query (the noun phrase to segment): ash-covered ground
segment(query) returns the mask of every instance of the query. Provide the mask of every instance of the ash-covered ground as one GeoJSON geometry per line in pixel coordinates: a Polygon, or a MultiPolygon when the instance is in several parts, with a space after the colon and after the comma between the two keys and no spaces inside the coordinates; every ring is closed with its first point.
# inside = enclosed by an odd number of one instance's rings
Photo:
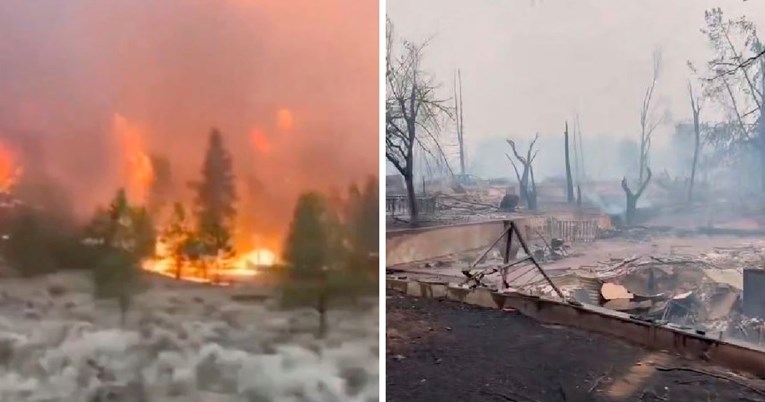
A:
{"type": "Polygon", "coordinates": [[[34,279],[0,279],[0,401],[71,402],[111,401],[130,402],[223,402],[312,401],[378,401],[378,307],[376,298],[362,301],[352,308],[332,311],[329,315],[327,336],[321,341],[314,336],[318,323],[317,314],[311,310],[281,311],[274,298],[237,298],[234,293],[246,294],[245,289],[221,288],[156,280],[136,296],[125,326],[121,328],[118,308],[110,302],[93,301],[90,277],[83,274],[69,273],[34,279]]]}

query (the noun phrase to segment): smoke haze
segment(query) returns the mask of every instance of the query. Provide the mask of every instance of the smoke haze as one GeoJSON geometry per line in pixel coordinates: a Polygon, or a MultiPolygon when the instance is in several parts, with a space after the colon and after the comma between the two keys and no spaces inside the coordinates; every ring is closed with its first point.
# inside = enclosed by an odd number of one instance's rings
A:
{"type": "Polygon", "coordinates": [[[114,131],[115,119],[124,118],[139,134],[144,152],[168,157],[174,182],[184,198],[188,192],[185,183],[198,177],[211,127],[220,129],[233,156],[236,175],[241,178],[256,177],[246,184],[260,195],[256,202],[238,208],[259,209],[269,232],[281,231],[287,226],[296,195],[307,190],[345,189],[348,185],[378,171],[378,3],[371,0],[38,0],[7,0],[0,3],[0,139],[21,154],[25,172],[40,166],[73,194],[80,215],[89,212],[97,204],[106,202],[124,181],[122,150],[114,131]]]}
{"type": "MultiPolygon", "coordinates": [[[[460,67],[463,82],[465,139],[471,173],[489,177],[500,176],[515,177],[503,153],[511,151],[503,139],[514,138],[521,148],[539,132],[540,153],[534,170],[540,176],[563,175],[563,151],[562,136],[565,120],[571,127],[577,112],[580,116],[585,156],[593,166],[587,166],[588,174],[610,179],[619,178],[628,170],[620,152],[622,140],[639,141],[641,100],[651,79],[652,53],[657,48],[662,50],[663,66],[655,99],[658,112],[667,112],[670,118],[653,134],[652,165],[658,169],[674,167],[673,155],[665,150],[671,142],[676,123],[691,119],[687,82],[695,78],[686,64],[690,61],[703,68],[711,53],[700,29],[705,26],[704,11],[714,7],[721,7],[727,18],[747,17],[761,27],[765,27],[765,2],[726,0],[696,0],[620,2],[600,0],[567,1],[563,0],[481,0],[468,2],[459,0],[388,0],[387,11],[398,37],[420,42],[430,38],[422,66],[442,83],[442,97],[452,97],[454,71],[460,67]]],[[[454,129],[443,132],[447,142],[455,143],[454,129]]],[[[707,105],[701,118],[708,117],[715,105],[707,105]]]]}

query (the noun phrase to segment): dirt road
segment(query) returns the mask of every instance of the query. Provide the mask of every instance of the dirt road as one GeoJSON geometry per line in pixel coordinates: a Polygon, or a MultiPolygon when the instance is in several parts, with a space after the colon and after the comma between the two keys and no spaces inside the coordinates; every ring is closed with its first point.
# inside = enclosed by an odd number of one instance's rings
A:
{"type": "Polygon", "coordinates": [[[387,301],[387,400],[395,402],[471,402],[516,401],[520,402],[639,401],[765,401],[765,382],[748,378],[714,367],[684,360],[665,353],[649,351],[611,338],[562,327],[543,325],[514,312],[484,309],[453,302],[413,298],[389,291],[387,301]],[[689,368],[709,373],[702,374],[677,368],[689,368]],[[724,376],[732,380],[717,378],[709,374],[724,376]]]}

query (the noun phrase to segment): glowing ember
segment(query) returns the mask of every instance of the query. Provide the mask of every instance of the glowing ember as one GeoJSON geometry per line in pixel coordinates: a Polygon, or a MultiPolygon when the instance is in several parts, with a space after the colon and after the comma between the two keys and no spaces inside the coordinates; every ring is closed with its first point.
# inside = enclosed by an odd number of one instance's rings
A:
{"type": "Polygon", "coordinates": [[[149,191],[154,179],[154,172],[152,162],[149,156],[145,153],[142,141],[143,133],[139,128],[129,123],[126,118],[116,113],[113,120],[113,129],[115,134],[120,142],[120,149],[122,153],[124,168],[123,172],[127,195],[130,200],[142,204],[146,203],[149,191]]]}

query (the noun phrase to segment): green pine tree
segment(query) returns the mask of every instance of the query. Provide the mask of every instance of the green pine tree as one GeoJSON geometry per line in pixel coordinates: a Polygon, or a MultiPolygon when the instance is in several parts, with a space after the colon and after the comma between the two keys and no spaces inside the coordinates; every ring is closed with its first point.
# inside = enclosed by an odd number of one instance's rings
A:
{"type": "Polygon", "coordinates": [[[138,259],[150,258],[155,256],[156,233],[151,216],[146,207],[134,207],[129,210],[130,216],[131,233],[130,236],[134,239],[132,249],[128,250],[138,259]]]}
{"type": "Polygon", "coordinates": [[[348,249],[345,260],[345,274],[347,280],[356,283],[355,289],[362,294],[367,291],[376,292],[378,280],[378,262],[377,255],[379,247],[379,198],[378,183],[376,178],[370,177],[365,184],[362,192],[354,185],[350,187],[345,221],[348,249]]]}
{"type": "Polygon", "coordinates": [[[45,217],[35,213],[31,210],[27,210],[12,219],[10,223],[9,236],[5,246],[4,254],[10,263],[21,275],[32,276],[52,272],[56,267],[48,249],[50,238],[50,226],[46,225],[45,217]]]}
{"type": "Polygon", "coordinates": [[[376,178],[370,177],[365,184],[363,192],[359,192],[355,186],[351,189],[349,198],[350,212],[348,222],[351,239],[351,247],[356,253],[365,257],[378,252],[379,246],[379,197],[378,182],[376,178]]]}
{"type": "Polygon", "coordinates": [[[311,306],[319,312],[318,336],[323,337],[326,332],[326,316],[329,293],[327,286],[327,278],[329,267],[332,263],[330,249],[333,235],[327,203],[324,197],[316,193],[308,193],[303,195],[298,199],[286,243],[283,257],[289,273],[284,288],[283,301],[287,307],[311,306]]]}
{"type": "Polygon", "coordinates": [[[325,199],[318,193],[308,193],[301,196],[298,200],[287,238],[283,259],[289,266],[290,272],[301,277],[317,278],[330,262],[329,252],[331,235],[329,225],[329,214],[325,199]]]}
{"type": "Polygon", "coordinates": [[[182,276],[184,267],[192,257],[187,249],[192,239],[191,227],[187,217],[186,211],[181,203],[175,203],[173,206],[173,213],[167,226],[163,232],[162,237],[167,249],[166,251],[168,255],[174,261],[175,277],[179,280],[182,276]]]}
{"type": "Polygon", "coordinates": [[[226,258],[233,255],[233,248],[231,242],[231,232],[236,212],[234,206],[236,196],[232,162],[231,156],[225,148],[221,134],[214,128],[209,138],[208,147],[202,171],[202,180],[192,184],[197,193],[195,198],[196,208],[197,232],[198,239],[204,247],[203,253],[205,257],[217,261],[221,258],[226,258]]]}
{"type": "Polygon", "coordinates": [[[93,278],[96,298],[114,299],[118,301],[123,324],[133,296],[138,290],[140,282],[140,263],[142,259],[153,255],[154,249],[155,235],[153,225],[145,208],[133,208],[128,203],[124,189],[120,189],[107,210],[98,210],[89,227],[88,234],[91,239],[97,240],[94,246],[97,251],[96,264],[93,270],[93,278]]]}

